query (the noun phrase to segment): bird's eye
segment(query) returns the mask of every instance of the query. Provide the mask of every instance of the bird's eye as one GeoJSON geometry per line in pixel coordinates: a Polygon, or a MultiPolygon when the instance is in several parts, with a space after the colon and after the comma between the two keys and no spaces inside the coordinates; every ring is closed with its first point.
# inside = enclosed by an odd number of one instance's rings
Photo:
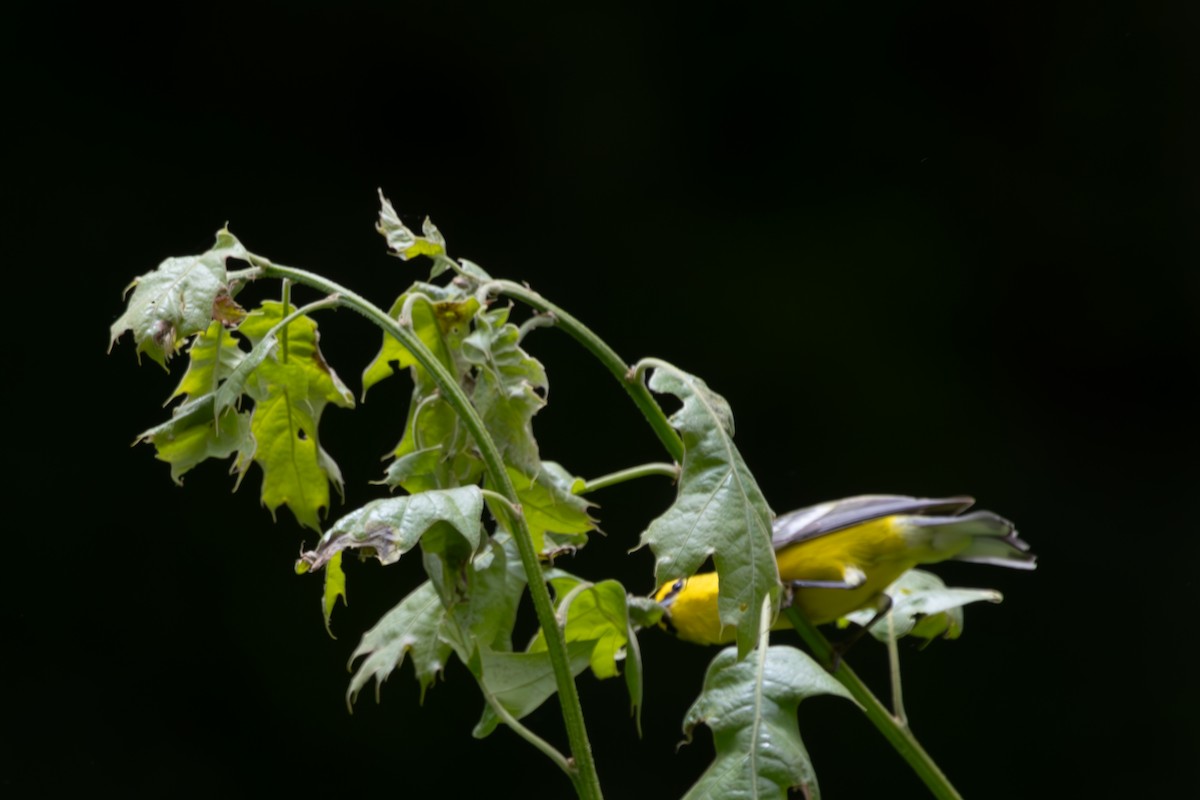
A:
{"type": "Polygon", "coordinates": [[[685,579],[679,579],[672,585],[672,591],[677,592],[681,591],[685,584],[685,579]]]}

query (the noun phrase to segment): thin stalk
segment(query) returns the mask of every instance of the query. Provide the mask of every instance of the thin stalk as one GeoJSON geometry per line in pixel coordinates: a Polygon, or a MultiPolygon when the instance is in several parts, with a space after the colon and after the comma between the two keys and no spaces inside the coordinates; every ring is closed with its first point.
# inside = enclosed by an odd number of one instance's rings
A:
{"type": "Polygon", "coordinates": [[[652,476],[664,476],[678,481],[680,470],[678,465],[659,462],[640,465],[611,473],[597,478],[585,481],[585,485],[577,494],[586,494],[631,480],[652,476]]]}
{"type": "MultiPolygon", "coordinates": [[[[845,686],[860,704],[870,720],[939,800],[963,800],[960,795],[937,765],[919,743],[909,728],[892,715],[888,710],[871,692],[843,660],[831,674],[845,686]]],[[[832,663],[835,655],[832,646],[816,627],[796,609],[789,607],[785,611],[789,621],[812,650],[818,661],[827,664],[832,663]]]]}
{"type": "Polygon", "coordinates": [[[511,715],[503,706],[486,688],[481,681],[477,680],[481,692],[492,709],[503,722],[518,735],[544,754],[574,781],[573,769],[569,760],[551,744],[547,742],[511,715]]]}
{"type": "Polygon", "coordinates": [[[907,728],[908,722],[903,702],[899,657],[898,643],[895,628],[894,615],[889,611],[887,615],[888,636],[887,641],[887,646],[889,661],[889,673],[892,696],[893,714],[900,724],[907,728]]]}
{"type": "MultiPolygon", "coordinates": [[[[290,312],[291,300],[290,302],[292,282],[286,279],[282,281],[281,317],[287,317],[290,312]]],[[[289,349],[288,326],[284,326],[280,334],[281,354],[280,362],[286,364],[288,361],[289,349]]]]}
{"type": "Polygon", "coordinates": [[[678,463],[683,460],[683,447],[681,439],[671,426],[666,416],[641,379],[632,373],[630,368],[612,348],[576,318],[530,289],[509,280],[493,280],[480,286],[476,296],[486,297],[489,293],[512,297],[521,301],[538,311],[552,315],[558,325],[598,359],[621,384],[643,414],[671,457],[678,463]]]}
{"type": "Polygon", "coordinates": [[[564,597],[560,600],[556,614],[558,625],[565,635],[565,627],[569,613],[569,607],[576,597],[583,592],[593,588],[594,584],[588,581],[581,581],[564,595],[564,597]]]}
{"type": "MultiPolygon", "coordinates": [[[[430,375],[443,396],[466,426],[479,448],[490,481],[514,509],[520,507],[516,493],[495,443],[456,379],[410,328],[401,325],[384,311],[352,291],[322,276],[300,269],[276,264],[265,258],[248,253],[246,259],[259,270],[260,277],[289,279],[324,293],[337,295],[340,304],[363,315],[386,333],[398,339],[430,375]]],[[[559,695],[560,705],[572,756],[568,772],[577,793],[584,800],[600,800],[602,794],[579,699],[563,637],[556,624],[556,617],[545,580],[538,578],[542,573],[529,528],[523,515],[513,513],[512,517],[514,537],[528,581],[528,587],[537,618],[543,629],[559,695]]]]}

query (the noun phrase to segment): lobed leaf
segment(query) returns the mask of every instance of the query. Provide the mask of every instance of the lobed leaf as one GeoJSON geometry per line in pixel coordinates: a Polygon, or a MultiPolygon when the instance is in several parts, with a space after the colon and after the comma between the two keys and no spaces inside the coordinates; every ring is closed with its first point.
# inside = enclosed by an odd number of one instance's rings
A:
{"type": "Polygon", "coordinates": [[[364,634],[360,643],[351,656],[351,664],[361,656],[368,656],[359,666],[351,680],[347,693],[347,705],[351,708],[363,686],[373,677],[376,682],[376,699],[378,703],[381,686],[391,672],[402,664],[406,656],[411,657],[423,700],[425,691],[441,672],[451,651],[450,647],[440,639],[438,634],[446,612],[432,584],[426,580],[383,617],[377,624],[364,634]]]}
{"type": "MultiPolygon", "coordinates": [[[[319,335],[317,323],[305,314],[290,321],[286,328],[288,351],[285,362],[300,367],[306,375],[308,387],[307,400],[314,405],[318,413],[325,403],[333,403],[341,407],[354,408],[354,396],[324,359],[319,347],[319,335]]],[[[272,332],[282,321],[285,316],[283,304],[277,301],[265,301],[247,316],[237,330],[256,345],[272,332]]],[[[283,361],[283,355],[278,348],[273,353],[276,360],[283,361]]],[[[283,333],[277,331],[275,335],[281,338],[283,333]]],[[[296,309],[288,308],[289,314],[296,309]]]]}
{"type": "Polygon", "coordinates": [[[156,447],[156,458],[169,463],[173,482],[181,484],[183,475],[206,458],[224,458],[252,446],[249,414],[229,410],[215,418],[211,415],[211,402],[202,404],[201,413],[186,413],[140,435],[139,441],[148,441],[156,447]]]}
{"type": "Polygon", "coordinates": [[[230,318],[229,308],[232,304],[227,283],[226,260],[230,258],[245,258],[246,252],[239,241],[225,228],[216,234],[216,242],[211,249],[199,255],[167,258],[155,269],[135,279],[126,290],[133,289],[125,311],[110,327],[110,349],[125,331],[132,331],[138,354],[145,352],[155,361],[164,367],[185,339],[194,334],[206,331],[215,317],[230,318]]]}
{"type": "Polygon", "coordinates": [[[830,694],[851,699],[847,690],[808,655],[790,646],[761,647],[753,658],[740,659],[736,648],[723,649],[709,666],[701,693],[685,716],[684,730],[689,742],[696,725],[704,723],[712,732],[716,754],[713,762],[685,797],[689,799],[714,798],[725,800],[787,798],[789,789],[799,788],[809,800],[817,800],[819,793],[816,776],[800,735],[797,720],[797,707],[804,698],[820,694],[830,694]]]}
{"type": "Polygon", "coordinates": [[[544,393],[549,386],[542,364],[527,354],[519,345],[520,334],[517,326],[507,322],[507,308],[476,315],[476,329],[462,340],[462,352],[464,359],[478,370],[471,400],[492,436],[505,462],[529,475],[537,475],[541,466],[537,444],[532,431],[532,418],[545,404],[544,393]]]}
{"type": "Polygon", "coordinates": [[[649,545],[656,556],[656,580],[659,585],[692,575],[711,555],[719,577],[718,611],[722,625],[735,627],[738,652],[743,655],[755,646],[760,623],[758,610],[767,598],[775,615],[782,591],[772,545],[771,512],[756,482],[732,441],[733,419],[727,402],[695,377],[672,367],[657,367],[648,384],[655,392],[676,394],[684,403],[669,421],[680,432],[685,449],[676,502],[646,528],[639,546],[649,545]]]}
{"type": "MultiPolygon", "coordinates": [[[[319,444],[319,419],[326,404],[331,403],[344,407],[354,407],[353,395],[322,357],[316,323],[304,314],[286,324],[287,346],[286,358],[282,346],[273,346],[274,341],[283,337],[284,304],[269,300],[248,315],[238,330],[256,345],[251,355],[269,348],[271,356],[263,355],[245,389],[256,401],[250,424],[255,446],[239,456],[238,468],[244,470],[250,458],[263,469],[261,500],[273,514],[280,505],[287,505],[301,524],[320,532],[320,513],[330,506],[329,487],[331,483],[341,492],[341,474],[335,462],[319,444]]],[[[225,391],[230,380],[217,391],[225,391]]]]}

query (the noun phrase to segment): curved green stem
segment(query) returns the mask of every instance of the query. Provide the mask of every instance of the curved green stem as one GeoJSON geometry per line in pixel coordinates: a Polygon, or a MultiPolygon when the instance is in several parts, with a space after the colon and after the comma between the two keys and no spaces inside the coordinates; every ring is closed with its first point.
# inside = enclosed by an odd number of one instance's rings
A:
{"type": "Polygon", "coordinates": [[[683,460],[683,446],[680,438],[642,380],[631,373],[630,368],[611,347],[577,319],[562,309],[546,300],[539,294],[517,283],[506,280],[493,280],[480,286],[477,295],[500,294],[518,299],[538,311],[552,315],[558,325],[598,359],[617,379],[643,414],[671,457],[678,463],[683,460]]]}
{"type": "Polygon", "coordinates": [[[640,465],[611,473],[597,478],[585,481],[585,485],[577,494],[588,494],[592,492],[628,481],[644,477],[655,476],[666,476],[677,482],[680,472],[679,465],[659,462],[640,465]]]}
{"type": "MultiPolygon", "coordinates": [[[[478,447],[491,483],[515,509],[521,506],[495,443],[454,375],[445,367],[412,330],[393,319],[385,312],[359,295],[315,273],[274,263],[254,254],[247,254],[246,260],[259,270],[260,277],[289,279],[327,294],[337,294],[339,304],[358,312],[403,344],[429,374],[446,400],[466,426],[478,447]]],[[[572,756],[568,773],[578,795],[586,800],[600,800],[602,794],[564,639],[558,627],[548,588],[544,579],[527,522],[521,514],[512,515],[514,537],[528,581],[528,587],[537,617],[545,635],[548,652],[555,676],[561,710],[572,756]]]]}
{"type": "MultiPolygon", "coordinates": [[[[860,704],[870,720],[939,800],[962,800],[961,796],[914,736],[910,729],[888,711],[843,660],[832,675],[845,686],[860,704]]],[[[835,654],[832,646],[816,627],[796,609],[790,607],[785,610],[788,619],[811,649],[818,660],[826,664],[833,663],[835,654]]]]}

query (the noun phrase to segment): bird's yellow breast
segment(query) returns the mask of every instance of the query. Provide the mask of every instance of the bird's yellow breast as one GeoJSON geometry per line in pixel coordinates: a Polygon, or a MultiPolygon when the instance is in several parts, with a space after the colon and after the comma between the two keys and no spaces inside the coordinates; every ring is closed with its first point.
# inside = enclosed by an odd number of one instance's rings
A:
{"type": "MultiPolygon", "coordinates": [[[[846,529],[804,540],[785,546],[776,553],[781,578],[787,587],[791,581],[844,581],[861,572],[866,581],[854,588],[823,588],[797,587],[792,591],[793,605],[815,624],[832,622],[866,605],[904,572],[922,562],[922,553],[912,548],[903,533],[903,517],[885,517],[846,529]]],[[[720,644],[732,641],[735,633],[732,627],[721,627],[717,601],[719,586],[716,572],[693,575],[677,591],[671,583],[661,587],[655,595],[659,603],[669,599],[669,622],[681,638],[703,644],[720,644]]],[[[782,616],[775,627],[788,627],[782,616]]]]}

